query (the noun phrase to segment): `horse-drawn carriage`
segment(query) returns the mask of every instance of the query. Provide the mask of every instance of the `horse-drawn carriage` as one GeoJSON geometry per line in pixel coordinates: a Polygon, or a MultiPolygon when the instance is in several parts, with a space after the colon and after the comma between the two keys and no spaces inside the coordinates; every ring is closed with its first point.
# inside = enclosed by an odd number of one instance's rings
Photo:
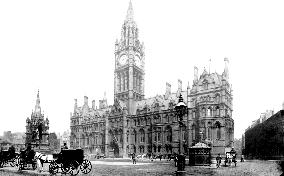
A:
{"type": "Polygon", "coordinates": [[[30,149],[26,150],[24,150],[20,152],[20,155],[18,161],[19,166],[19,170],[22,170],[28,168],[29,165],[31,165],[33,170],[35,170],[37,167],[37,163],[35,155],[35,151],[30,149]]]}
{"type": "Polygon", "coordinates": [[[50,174],[55,174],[59,172],[59,168],[60,169],[63,174],[77,175],[78,174],[80,170],[85,174],[87,174],[91,171],[92,167],[92,165],[90,161],[86,159],[84,159],[84,151],[81,149],[77,149],[75,150],[63,150],[58,154],[54,154],[52,157],[56,159],[52,161],[49,166],[49,170],[50,174]]]}
{"type": "Polygon", "coordinates": [[[231,166],[231,163],[234,163],[235,167],[237,164],[237,162],[236,158],[237,154],[235,150],[234,149],[233,147],[231,150],[232,151],[226,152],[225,161],[224,162],[226,167],[228,163],[228,166],[231,166]]]}
{"type": "Polygon", "coordinates": [[[0,167],[2,167],[6,164],[11,164],[9,165],[13,167],[16,166],[19,155],[16,153],[14,148],[12,147],[10,147],[9,150],[4,150],[0,151],[0,167]]]}

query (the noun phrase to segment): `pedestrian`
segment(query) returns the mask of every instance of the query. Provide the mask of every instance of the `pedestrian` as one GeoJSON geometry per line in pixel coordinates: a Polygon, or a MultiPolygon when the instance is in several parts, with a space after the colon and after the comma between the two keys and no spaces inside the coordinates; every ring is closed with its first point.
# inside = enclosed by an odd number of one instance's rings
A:
{"type": "Polygon", "coordinates": [[[153,153],[151,153],[150,156],[150,160],[153,161],[153,153]]]}
{"type": "Polygon", "coordinates": [[[233,153],[232,162],[234,162],[235,166],[237,165],[237,161],[236,158],[237,154],[235,153],[234,155],[233,153]]]}
{"type": "Polygon", "coordinates": [[[66,143],[64,143],[63,149],[68,149],[68,147],[66,143]]]}
{"type": "Polygon", "coordinates": [[[218,168],[219,168],[221,163],[222,158],[219,153],[217,157],[216,158],[217,165],[216,163],[217,167],[218,168]]]}
{"type": "Polygon", "coordinates": [[[134,152],[132,155],[133,164],[136,164],[136,157],[134,152]]]}
{"type": "Polygon", "coordinates": [[[225,166],[227,166],[228,160],[228,156],[226,154],[225,158],[225,162],[224,160],[225,163],[225,166]]]}
{"type": "Polygon", "coordinates": [[[176,154],[174,157],[175,168],[176,167],[177,167],[178,158],[176,154]]]}
{"type": "Polygon", "coordinates": [[[244,155],[241,155],[241,162],[244,162],[244,155]]]}

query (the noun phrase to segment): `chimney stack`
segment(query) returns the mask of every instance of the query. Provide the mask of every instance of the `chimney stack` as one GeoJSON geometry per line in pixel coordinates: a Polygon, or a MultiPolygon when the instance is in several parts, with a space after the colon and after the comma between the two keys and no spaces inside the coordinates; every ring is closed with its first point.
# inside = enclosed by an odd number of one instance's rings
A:
{"type": "Polygon", "coordinates": [[[92,109],[95,110],[96,109],[95,104],[95,100],[92,100],[92,109]]]}
{"type": "Polygon", "coordinates": [[[195,65],[194,67],[194,81],[195,83],[198,79],[198,69],[195,65]]]}
{"type": "Polygon", "coordinates": [[[171,83],[170,85],[167,81],[166,86],[165,100],[166,99],[168,99],[171,93],[171,83]]]}
{"type": "Polygon", "coordinates": [[[181,93],[182,89],[182,82],[179,78],[178,80],[178,89],[181,93]]]}
{"type": "Polygon", "coordinates": [[[77,99],[74,99],[75,103],[74,104],[74,113],[76,111],[77,107],[77,99]]]}
{"type": "Polygon", "coordinates": [[[178,88],[176,96],[179,97],[182,91],[182,82],[179,78],[178,81],[178,88]]]}
{"type": "Polygon", "coordinates": [[[228,68],[229,62],[228,58],[224,58],[225,65],[224,74],[225,72],[225,76],[228,80],[229,78],[229,69],[228,68]]]}
{"type": "Polygon", "coordinates": [[[84,96],[84,105],[88,105],[88,97],[86,96],[84,96]]]}

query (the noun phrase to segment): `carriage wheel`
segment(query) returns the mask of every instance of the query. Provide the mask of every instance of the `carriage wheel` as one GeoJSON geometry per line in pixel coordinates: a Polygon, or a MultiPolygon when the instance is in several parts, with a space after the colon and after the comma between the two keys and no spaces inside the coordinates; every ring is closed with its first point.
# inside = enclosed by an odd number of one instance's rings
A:
{"type": "Polygon", "coordinates": [[[64,162],[62,163],[61,164],[61,168],[60,166],[62,173],[62,174],[66,174],[69,173],[70,169],[70,164],[68,162],[64,162]]]}
{"type": "Polygon", "coordinates": [[[24,168],[24,164],[23,159],[19,159],[19,160],[18,163],[19,161],[18,167],[19,165],[19,170],[25,169],[24,168]]]}
{"type": "Polygon", "coordinates": [[[54,174],[58,173],[58,168],[59,170],[58,164],[54,161],[52,161],[49,166],[49,173],[53,175],[56,175],[54,174]]]}
{"type": "Polygon", "coordinates": [[[32,164],[32,168],[34,171],[37,167],[37,165],[36,161],[33,161],[32,164]]]}
{"type": "Polygon", "coordinates": [[[16,159],[14,157],[10,162],[10,166],[13,167],[15,167],[16,163],[16,159]]]}
{"type": "Polygon", "coordinates": [[[20,162],[20,156],[18,155],[16,155],[15,160],[15,166],[18,167],[20,162]]]}
{"type": "Polygon", "coordinates": [[[74,161],[71,161],[70,165],[70,169],[69,174],[72,175],[77,175],[79,172],[79,164],[76,160],[72,160],[74,161]]]}
{"type": "Polygon", "coordinates": [[[92,165],[90,161],[86,159],[85,158],[80,166],[80,170],[85,174],[88,174],[92,169],[92,165]]]}

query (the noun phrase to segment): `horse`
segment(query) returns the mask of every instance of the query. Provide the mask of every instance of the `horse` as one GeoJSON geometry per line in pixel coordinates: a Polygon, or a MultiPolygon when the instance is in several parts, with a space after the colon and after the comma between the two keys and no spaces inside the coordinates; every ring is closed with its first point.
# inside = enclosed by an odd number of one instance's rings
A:
{"type": "Polygon", "coordinates": [[[140,154],[142,155],[137,155],[137,159],[141,159],[139,158],[144,159],[146,156],[146,154],[140,154]]]}
{"type": "Polygon", "coordinates": [[[43,163],[51,163],[54,159],[53,160],[53,155],[49,155],[43,154],[39,152],[37,152],[36,151],[35,156],[37,163],[38,172],[41,172],[43,169],[43,163]]]}

